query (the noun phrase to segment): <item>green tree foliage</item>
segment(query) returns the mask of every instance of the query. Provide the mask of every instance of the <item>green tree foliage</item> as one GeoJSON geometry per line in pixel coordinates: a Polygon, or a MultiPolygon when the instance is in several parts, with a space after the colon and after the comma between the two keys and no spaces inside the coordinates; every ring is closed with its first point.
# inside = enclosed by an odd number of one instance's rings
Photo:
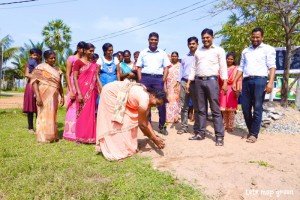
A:
{"type": "Polygon", "coordinates": [[[66,61],[68,57],[68,56],[72,54],[72,52],[69,47],[70,47],[71,37],[71,31],[70,27],[65,24],[62,20],[58,19],[59,20],[53,20],[51,21],[43,28],[42,33],[44,40],[45,43],[48,47],[56,52],[57,60],[57,66],[61,68],[61,69],[65,74],[66,68],[66,61]]]}
{"type": "Polygon", "coordinates": [[[0,39],[0,49],[2,45],[3,49],[3,63],[5,63],[10,59],[18,52],[19,48],[20,47],[11,47],[11,46],[13,42],[13,40],[11,36],[10,35],[6,35],[4,38],[0,39]]]}
{"type": "Polygon", "coordinates": [[[56,51],[60,53],[64,53],[65,49],[68,49],[70,46],[71,36],[71,32],[70,27],[65,24],[62,20],[58,19],[59,20],[53,20],[48,23],[43,29],[42,32],[42,36],[43,34],[45,44],[51,49],[56,51]]]}
{"type": "Polygon", "coordinates": [[[216,35],[222,37],[221,47],[222,45],[226,51],[235,51],[239,55],[241,54],[242,50],[250,44],[249,38],[251,31],[254,27],[261,27],[265,30],[264,42],[276,47],[286,47],[286,58],[284,62],[285,66],[284,75],[284,82],[282,88],[282,100],[281,102],[283,106],[287,106],[287,96],[289,88],[288,83],[290,65],[292,52],[295,46],[300,45],[300,36],[299,32],[300,28],[300,0],[225,0],[220,4],[219,4],[214,12],[219,12],[223,10],[229,10],[234,12],[216,35]]]}

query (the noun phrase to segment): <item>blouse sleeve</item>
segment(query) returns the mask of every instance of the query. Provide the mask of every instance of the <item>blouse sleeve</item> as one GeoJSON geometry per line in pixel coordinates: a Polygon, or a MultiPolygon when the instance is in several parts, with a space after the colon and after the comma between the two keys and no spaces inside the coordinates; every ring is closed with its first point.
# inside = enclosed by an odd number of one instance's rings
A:
{"type": "Polygon", "coordinates": [[[138,95],[137,94],[139,104],[139,108],[144,108],[142,109],[146,110],[148,109],[149,101],[149,95],[142,87],[141,89],[138,95]]]}
{"type": "Polygon", "coordinates": [[[73,71],[79,71],[82,66],[81,61],[80,63],[78,59],[77,62],[76,60],[73,66],[73,71]]]}

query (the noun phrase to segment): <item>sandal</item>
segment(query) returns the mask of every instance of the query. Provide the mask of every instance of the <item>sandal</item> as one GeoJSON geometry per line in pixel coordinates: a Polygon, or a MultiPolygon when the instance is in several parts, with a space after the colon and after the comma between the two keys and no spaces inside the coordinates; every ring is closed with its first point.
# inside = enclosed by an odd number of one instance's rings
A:
{"type": "Polygon", "coordinates": [[[222,137],[216,137],[216,144],[214,145],[219,146],[224,146],[224,138],[222,137]]]}
{"type": "Polygon", "coordinates": [[[246,142],[251,143],[255,143],[257,140],[257,138],[252,135],[246,140],[246,142]]]}
{"type": "Polygon", "coordinates": [[[177,134],[181,134],[180,135],[184,133],[188,133],[189,132],[185,129],[181,129],[177,131],[177,134]]]}

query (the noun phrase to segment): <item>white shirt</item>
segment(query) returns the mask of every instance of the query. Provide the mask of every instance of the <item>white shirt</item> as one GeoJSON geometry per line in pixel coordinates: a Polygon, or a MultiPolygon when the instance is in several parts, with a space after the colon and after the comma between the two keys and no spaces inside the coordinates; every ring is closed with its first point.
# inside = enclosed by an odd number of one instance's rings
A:
{"type": "Polygon", "coordinates": [[[238,70],[243,72],[243,77],[254,76],[268,76],[268,70],[271,68],[276,68],[276,53],[275,48],[269,45],[262,43],[258,46],[259,47],[254,48],[251,46],[243,50],[241,57],[241,61],[238,70]]]}
{"type": "MultiPolygon", "coordinates": [[[[108,61],[105,57],[101,57],[97,60],[97,64],[100,65],[100,70],[102,68],[103,62],[104,60],[104,63],[110,64],[112,61],[108,61]]],[[[113,61],[115,65],[119,64],[119,61],[117,57],[115,57],[114,56],[113,61]]]]}
{"type": "Polygon", "coordinates": [[[207,49],[208,48],[203,47],[197,50],[196,51],[194,55],[195,59],[195,61],[191,69],[191,72],[189,76],[189,80],[194,80],[196,75],[197,76],[201,77],[210,76],[216,76],[220,75],[221,79],[224,80],[228,79],[227,66],[226,61],[226,57],[224,49],[220,47],[213,45],[211,47],[207,49]]]}
{"type": "Polygon", "coordinates": [[[158,49],[155,51],[154,52],[147,48],[140,52],[136,65],[137,66],[142,68],[142,73],[150,74],[163,75],[163,72],[164,68],[171,65],[171,63],[168,57],[166,52],[160,49],[158,49]]]}

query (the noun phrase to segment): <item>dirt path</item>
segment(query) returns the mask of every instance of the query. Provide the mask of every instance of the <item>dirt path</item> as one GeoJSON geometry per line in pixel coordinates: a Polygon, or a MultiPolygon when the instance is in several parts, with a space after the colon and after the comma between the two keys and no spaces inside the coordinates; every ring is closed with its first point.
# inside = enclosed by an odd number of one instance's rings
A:
{"type": "Polygon", "coordinates": [[[6,93],[2,96],[0,96],[0,107],[1,109],[14,108],[22,108],[23,106],[23,93],[15,93],[9,94],[11,93],[6,93]]]}
{"type": "MultiPolygon", "coordinates": [[[[211,133],[204,141],[189,141],[190,134],[177,135],[175,126],[169,129],[169,135],[164,137],[166,142],[166,148],[162,151],[156,151],[151,149],[147,140],[141,139],[141,155],[153,157],[154,166],[160,170],[167,171],[182,180],[184,180],[200,189],[206,194],[213,199],[224,200],[247,199],[300,199],[300,134],[289,135],[283,134],[275,134],[265,133],[261,134],[257,143],[253,144],[246,143],[242,137],[247,133],[242,130],[237,130],[234,135],[225,133],[225,147],[216,147],[213,140],[214,136],[211,133]]],[[[208,132],[213,133],[212,124],[208,124],[208,132]]],[[[298,111],[298,118],[300,116],[298,111]]]]}
{"type": "MultiPolygon", "coordinates": [[[[300,200],[300,134],[296,133],[292,135],[276,133],[278,134],[265,133],[261,134],[257,143],[253,144],[246,143],[242,136],[246,134],[243,130],[236,130],[234,135],[225,133],[225,147],[215,147],[213,137],[211,133],[204,141],[189,141],[190,134],[177,135],[176,127],[168,127],[169,135],[164,137],[166,141],[166,148],[162,151],[150,148],[154,145],[139,133],[139,142],[141,149],[140,154],[144,156],[149,156],[153,158],[154,167],[160,170],[169,172],[178,178],[202,190],[206,194],[213,199],[223,200],[250,199],[291,199],[300,200]]],[[[22,95],[0,98],[0,108],[22,108],[22,95]]],[[[289,113],[289,118],[300,118],[300,112],[289,113]]],[[[154,127],[157,127],[157,114],[154,114],[154,127]]],[[[208,131],[212,133],[213,131],[211,124],[208,124],[208,131]]]]}

